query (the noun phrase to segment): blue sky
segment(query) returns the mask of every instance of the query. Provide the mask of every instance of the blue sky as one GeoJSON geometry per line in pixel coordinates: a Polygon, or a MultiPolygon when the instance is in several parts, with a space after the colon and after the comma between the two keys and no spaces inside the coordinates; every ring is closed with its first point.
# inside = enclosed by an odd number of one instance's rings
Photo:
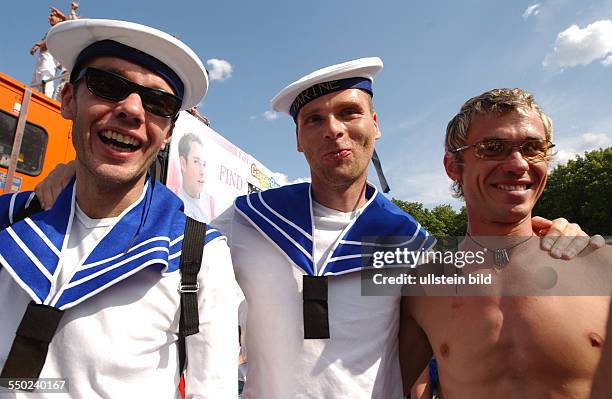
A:
{"type": "MultiPolygon", "coordinates": [[[[211,118],[213,128],[273,170],[285,174],[291,180],[308,176],[308,169],[302,155],[295,150],[295,128],[290,117],[270,112],[269,100],[287,84],[318,68],[360,57],[380,56],[386,67],[376,76],[374,101],[383,135],[376,145],[392,189],[390,196],[410,201],[419,201],[430,207],[442,203],[461,204],[450,197],[449,182],[442,168],[442,145],[446,124],[466,99],[495,87],[521,87],[533,93],[542,107],[553,119],[560,161],[593,148],[612,146],[612,0],[590,1],[551,0],[531,1],[497,1],[475,0],[422,2],[410,1],[317,0],[272,2],[232,1],[217,2],[152,0],[145,2],[81,0],[80,15],[84,17],[123,19],[150,25],[180,36],[208,65],[215,77],[200,110],[211,118]]],[[[68,12],[70,1],[46,1],[22,0],[3,3],[4,20],[0,27],[0,70],[24,82],[29,82],[35,59],[27,51],[48,29],[47,16],[51,5],[68,12]]]]}

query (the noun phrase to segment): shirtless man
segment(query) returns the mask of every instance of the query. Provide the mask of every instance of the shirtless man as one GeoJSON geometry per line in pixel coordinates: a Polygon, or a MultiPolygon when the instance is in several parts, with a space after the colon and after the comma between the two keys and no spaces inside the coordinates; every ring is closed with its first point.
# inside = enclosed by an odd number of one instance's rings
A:
{"type": "MultiPolygon", "coordinates": [[[[491,275],[493,284],[473,287],[455,285],[432,294],[453,296],[403,297],[400,333],[400,351],[405,391],[410,388],[427,363],[432,351],[437,358],[442,398],[538,398],[587,398],[603,346],[610,298],[605,296],[566,296],[577,291],[583,295],[608,295],[609,287],[575,287],[581,275],[595,276],[595,281],[607,282],[605,265],[612,264],[612,252],[609,246],[597,251],[587,251],[570,262],[554,259],[541,249],[537,238],[532,236],[531,212],[545,186],[552,134],[551,120],[541,111],[531,95],[519,89],[496,89],[469,100],[447,126],[445,168],[458,194],[465,197],[468,219],[468,238],[459,245],[459,251],[483,252],[484,264],[474,263],[463,268],[463,275],[478,273],[491,275]],[[494,257],[494,252],[507,248],[508,262],[494,257]],[[532,296],[544,293],[564,296],[532,296]]],[[[425,273],[434,268],[425,265],[420,270],[425,273]]]]}

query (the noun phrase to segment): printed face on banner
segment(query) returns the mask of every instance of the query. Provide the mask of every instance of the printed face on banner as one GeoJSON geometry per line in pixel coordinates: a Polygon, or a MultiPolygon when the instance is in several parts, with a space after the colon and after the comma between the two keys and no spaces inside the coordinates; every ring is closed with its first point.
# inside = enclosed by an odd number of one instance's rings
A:
{"type": "Polygon", "coordinates": [[[203,146],[193,140],[190,144],[189,151],[186,158],[180,157],[181,168],[183,183],[183,190],[190,196],[194,198],[199,198],[204,188],[204,184],[206,180],[206,161],[203,146]]]}

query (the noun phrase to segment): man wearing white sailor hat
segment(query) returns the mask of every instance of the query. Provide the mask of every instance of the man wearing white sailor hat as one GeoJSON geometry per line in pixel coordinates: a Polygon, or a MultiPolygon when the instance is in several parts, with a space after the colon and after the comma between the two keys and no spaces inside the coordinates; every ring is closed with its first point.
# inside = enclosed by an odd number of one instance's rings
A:
{"type": "Polygon", "coordinates": [[[373,155],[374,143],[380,136],[376,114],[372,107],[373,77],[382,67],[382,61],[375,57],[360,59],[318,70],[287,86],[272,101],[273,110],[290,114],[295,121],[298,152],[303,152],[310,167],[312,182],[291,185],[237,198],[234,206],[215,221],[221,230],[231,232],[231,247],[236,275],[249,305],[246,332],[249,367],[244,393],[245,398],[285,399],[290,398],[402,398],[402,391],[397,352],[399,296],[361,297],[360,271],[367,260],[361,252],[365,236],[414,236],[414,246],[431,246],[431,238],[410,216],[400,210],[366,181],[368,164],[373,155]]]}
{"type": "MultiPolygon", "coordinates": [[[[60,23],[49,32],[46,41],[50,51],[72,74],[62,93],[62,116],[73,121],[72,136],[77,155],[76,178],[65,188],[51,209],[20,221],[18,216],[32,203],[33,194],[26,192],[0,197],[0,300],[6,310],[0,313],[0,362],[3,377],[16,379],[47,377],[68,379],[71,398],[124,397],[168,398],[178,396],[179,358],[179,322],[184,295],[176,291],[181,283],[179,268],[186,219],[180,198],[147,177],[147,170],[161,148],[169,141],[179,111],[196,106],[207,92],[208,80],[206,71],[197,55],[181,41],[157,29],[122,21],[84,19],[60,23]]],[[[234,398],[237,392],[236,367],[237,347],[235,285],[227,241],[217,230],[209,228],[199,250],[204,255],[191,300],[197,302],[200,316],[184,321],[190,325],[186,342],[188,356],[185,376],[187,397],[234,398]]]]}

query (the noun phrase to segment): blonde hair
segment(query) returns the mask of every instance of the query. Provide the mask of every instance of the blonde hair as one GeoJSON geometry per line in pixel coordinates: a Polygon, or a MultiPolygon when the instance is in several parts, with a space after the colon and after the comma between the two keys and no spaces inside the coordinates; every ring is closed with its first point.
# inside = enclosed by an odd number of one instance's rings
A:
{"type": "MultiPolygon", "coordinates": [[[[538,113],[545,129],[545,136],[546,140],[552,141],[553,131],[552,121],[550,117],[545,114],[535,100],[532,94],[520,88],[498,88],[486,92],[480,95],[467,100],[462,106],[459,112],[450,121],[447,126],[445,140],[445,149],[447,154],[451,154],[450,150],[466,145],[470,126],[476,116],[485,114],[496,113],[501,115],[511,112],[515,112],[525,116],[529,110],[533,110],[538,113]]],[[[463,191],[460,182],[453,182],[452,187],[454,196],[458,198],[463,197],[463,191]]],[[[455,162],[462,162],[462,156],[460,152],[452,154],[455,162]]]]}

